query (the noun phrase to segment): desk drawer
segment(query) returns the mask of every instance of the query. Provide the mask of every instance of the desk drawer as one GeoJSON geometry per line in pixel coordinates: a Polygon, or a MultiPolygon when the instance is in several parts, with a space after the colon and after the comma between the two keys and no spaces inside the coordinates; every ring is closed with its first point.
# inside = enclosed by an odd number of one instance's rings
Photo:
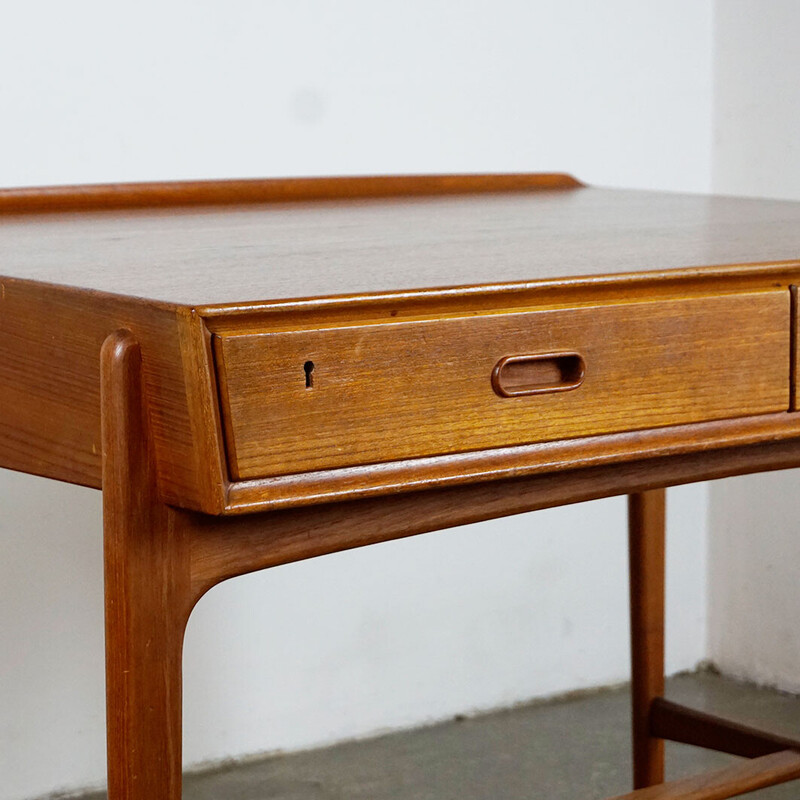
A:
{"type": "Polygon", "coordinates": [[[230,473],[238,480],[681,424],[789,410],[790,320],[789,292],[777,290],[537,309],[303,329],[219,334],[213,339],[230,473]]]}

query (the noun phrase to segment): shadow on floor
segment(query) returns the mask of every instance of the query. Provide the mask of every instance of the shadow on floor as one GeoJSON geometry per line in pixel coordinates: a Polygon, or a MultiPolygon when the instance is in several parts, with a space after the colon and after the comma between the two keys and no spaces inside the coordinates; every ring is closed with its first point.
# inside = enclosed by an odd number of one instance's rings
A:
{"type": "MultiPolygon", "coordinates": [[[[534,703],[509,710],[317,750],[250,761],[207,772],[185,776],[184,800],[562,800],[597,800],[630,791],[629,699],[627,689],[613,689],[575,698],[534,703]]],[[[800,698],[738,683],[707,672],[675,677],[668,682],[667,696],[672,700],[800,739],[800,698]]],[[[667,767],[669,779],[724,766],[737,759],[681,745],[667,744],[667,767]]],[[[747,795],[758,800],[797,800],[800,796],[800,781],[766,789],[747,795]]],[[[105,794],[83,795],[84,800],[101,800],[105,794]]]]}

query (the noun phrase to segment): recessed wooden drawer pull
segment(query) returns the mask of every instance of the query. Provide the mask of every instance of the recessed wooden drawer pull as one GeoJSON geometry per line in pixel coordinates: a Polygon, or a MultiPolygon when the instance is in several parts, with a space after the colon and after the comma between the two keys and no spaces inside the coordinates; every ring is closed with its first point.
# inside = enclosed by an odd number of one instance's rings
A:
{"type": "Polygon", "coordinates": [[[566,353],[510,356],[502,359],[496,364],[492,374],[492,384],[496,393],[503,397],[514,397],[571,390],[579,387],[583,381],[585,370],[585,360],[577,353],[566,353]]]}

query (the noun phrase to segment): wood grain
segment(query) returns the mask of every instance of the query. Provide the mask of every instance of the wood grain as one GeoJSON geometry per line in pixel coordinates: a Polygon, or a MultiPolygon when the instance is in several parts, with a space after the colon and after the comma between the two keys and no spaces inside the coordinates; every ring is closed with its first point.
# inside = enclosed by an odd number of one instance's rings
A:
{"type": "Polygon", "coordinates": [[[100,395],[100,350],[105,337],[121,327],[133,331],[142,350],[143,376],[159,474],[159,492],[175,504],[216,512],[224,505],[224,487],[221,475],[223,456],[209,403],[216,413],[215,391],[208,353],[203,350],[203,326],[193,335],[187,330],[192,320],[171,307],[108,295],[24,281],[3,280],[0,289],[0,466],[98,488],[101,484],[100,395]]]}
{"type": "Polygon", "coordinates": [[[800,407],[800,397],[798,397],[798,382],[800,374],[800,297],[797,285],[790,285],[791,307],[791,340],[790,363],[790,411],[796,412],[800,407]]]}
{"type": "Polygon", "coordinates": [[[162,504],[157,495],[155,463],[145,406],[141,351],[129,331],[112,332],[102,347],[102,371],[103,505],[105,565],[107,735],[108,758],[108,790],[111,800],[181,800],[182,643],[185,625],[191,610],[189,544],[181,514],[162,504]]]}
{"type": "Polygon", "coordinates": [[[351,186],[355,198],[285,203],[256,203],[208,207],[172,207],[32,214],[0,214],[0,246],[3,256],[0,274],[193,306],[229,304],[453,287],[576,282],[593,283],[601,276],[648,273],[655,277],[675,269],[692,276],[701,268],[712,274],[715,266],[791,260],[796,271],[800,242],[800,203],[585,188],[544,191],[493,192],[365,199],[351,186]]]}
{"type": "Polygon", "coordinates": [[[789,410],[789,294],[784,290],[537,310],[522,312],[218,337],[217,360],[232,477],[243,479],[500,447],[789,410]],[[514,354],[578,351],[587,365],[582,385],[574,391],[513,398],[499,397],[492,387],[492,372],[500,360],[514,354]],[[314,386],[307,388],[304,364],[313,362],[314,386]]]}
{"type": "MultiPolygon", "coordinates": [[[[409,492],[553,473],[568,474],[588,467],[633,465],[642,469],[655,460],[673,459],[677,466],[690,456],[699,455],[713,465],[700,480],[731,476],[764,469],[800,466],[789,456],[779,460],[783,467],[763,467],[763,463],[771,463],[771,445],[778,441],[784,441],[790,454],[800,434],[800,418],[795,414],[778,413],[769,415],[559,441],[428,458],[385,463],[235,482],[228,486],[225,513],[240,514],[409,492]],[[726,463],[725,452],[736,454],[726,463]]],[[[676,471],[671,480],[681,473],[676,471]]]]}
{"type": "MultiPolygon", "coordinates": [[[[309,472],[266,481],[247,481],[228,486],[223,461],[216,395],[204,321],[189,310],[53,286],[5,280],[0,305],[0,333],[4,339],[0,357],[0,466],[100,487],[99,406],[99,352],[103,337],[121,325],[134,331],[142,346],[144,371],[159,468],[159,487],[163,496],[176,505],[217,513],[225,510],[237,513],[301,504],[492,479],[687,452],[799,436],[800,427],[794,415],[785,414],[542,443],[335,470],[309,472]]],[[[770,337],[777,335],[768,319],[770,337]]]]}
{"type": "Polygon", "coordinates": [[[341,499],[337,502],[288,508],[261,513],[241,513],[220,517],[198,516],[194,523],[198,532],[192,552],[195,589],[200,595],[216,583],[244,573],[353,548],[515,514],[606,497],[739,474],[800,466],[800,440],[786,440],[637,461],[548,473],[521,478],[491,481],[415,492],[393,493],[360,500],[341,499]]]}
{"type": "MultiPolygon", "coordinates": [[[[245,572],[471,522],[622,493],[631,493],[632,618],[638,783],[659,779],[660,754],[652,736],[663,734],[742,750],[786,742],[659,703],[663,670],[663,485],[800,465],[800,416],[796,415],[797,337],[796,289],[800,276],[800,204],[587,189],[565,175],[399,177],[78,187],[0,192],[0,245],[4,250],[0,288],[0,465],[104,488],[109,791],[113,800],[179,800],[181,779],[181,647],[185,622],[195,602],[215,584],[245,572]],[[580,389],[528,397],[502,397],[491,388],[491,372],[502,357],[539,349],[579,351],[587,366],[580,389]],[[219,374],[213,367],[212,337],[218,337],[219,374]]],[[[713,800],[800,776],[800,754],[780,751],[712,775],[640,790],[626,798],[713,800]]]]}
{"type": "MultiPolygon", "coordinates": [[[[126,297],[14,279],[0,279],[0,333],[5,338],[0,357],[0,465],[94,486],[100,486],[98,351],[104,336],[120,326],[133,330],[141,346],[162,497],[174,504],[211,513],[243,512],[473,481],[573,468],[591,463],[627,460],[796,435],[793,419],[685,427],[670,417],[671,432],[650,427],[636,432],[588,436],[556,430],[552,442],[526,436],[525,443],[498,446],[482,420],[474,428],[486,449],[457,450],[470,435],[463,427],[461,445],[449,441],[439,456],[388,450],[377,467],[364,452],[344,469],[320,469],[229,483],[215,379],[210,367],[209,331],[222,337],[261,331],[306,333],[317,328],[470,316],[475,322],[501,312],[524,313],[530,309],[640,303],[660,298],[785,290],[800,274],[797,263],[680,269],[669,274],[649,268],[638,273],[601,277],[577,267],[572,277],[549,279],[546,270],[529,283],[397,292],[398,280],[390,294],[262,303],[252,296],[241,306],[185,306],[140,299],[164,278],[177,281],[190,264],[178,250],[161,251],[167,241],[183,241],[214,273],[214,286],[230,283],[229,263],[242,264],[250,257],[249,231],[260,237],[267,228],[235,221],[243,206],[190,211],[176,207],[139,211],[4,215],[0,223],[0,241],[14,245],[16,225],[32,225],[31,251],[10,246],[2,268],[18,259],[36,272],[40,263],[57,282],[72,274],[64,261],[74,249],[75,263],[90,284],[98,277],[126,297]],[[185,227],[194,213],[217,215],[232,237],[207,248],[185,227]],[[153,238],[124,244],[106,227],[123,224],[152,226],[153,238]],[[136,264],[120,263],[96,241],[106,231],[125,258],[136,257],[136,264]]],[[[325,234],[334,250],[354,231],[337,223],[367,206],[387,224],[396,225],[408,204],[443,203],[442,221],[451,214],[455,228],[429,229],[436,241],[453,247],[465,269],[473,260],[473,231],[494,249],[524,231],[516,246],[530,245],[525,262],[535,266],[542,254],[518,213],[536,227],[551,213],[565,241],[573,241],[576,224],[588,234],[605,225],[605,203],[627,205],[627,192],[609,192],[598,218],[592,201],[583,211],[562,205],[567,195],[580,205],[584,190],[512,192],[505,178],[483,177],[471,187],[457,178],[416,182],[340,183],[336,180],[277,187],[300,201],[291,205],[292,213],[341,208],[325,234]],[[467,196],[363,199],[377,189],[405,193],[466,190],[467,196]],[[349,198],[332,204],[308,199],[331,190],[349,198]],[[512,225],[493,236],[490,225],[512,225]],[[541,208],[524,205],[550,197],[541,208]]],[[[662,218],[664,202],[671,207],[662,220],[672,225],[719,223],[729,232],[728,211],[711,203],[671,206],[675,198],[658,196],[650,208],[647,226],[662,218]]],[[[713,366],[723,385],[734,383],[734,393],[750,385],[749,414],[769,393],[760,394],[758,370],[750,370],[738,384],[719,358],[713,366]]],[[[782,314],[760,317],[764,341],[784,336],[782,314]]],[[[747,217],[751,222],[785,220],[784,211],[767,204],[747,217]]],[[[164,191],[164,202],[178,202],[186,187],[154,187],[154,197],[164,191]]],[[[365,432],[355,449],[391,443],[391,430],[371,441],[365,432]]],[[[517,184],[553,188],[549,178],[530,176],[517,184]]],[[[241,202],[252,202],[246,213],[267,213],[245,190],[241,202]]],[[[736,217],[737,242],[749,240],[748,227],[736,217]]],[[[247,279],[253,292],[265,268],[263,261],[247,279]]],[[[327,440],[328,450],[353,447],[352,442],[327,440]]],[[[356,258],[336,280],[363,269],[356,258]]],[[[426,225],[435,222],[421,206],[417,209],[426,225]]],[[[433,450],[441,451],[442,417],[433,450]]],[[[467,275],[460,267],[449,273],[450,281],[467,275]]],[[[636,194],[631,225],[644,198],[636,194]]],[[[646,226],[623,241],[640,241],[646,226]]],[[[290,207],[268,202],[270,214],[290,207]]],[[[209,203],[217,188],[206,186],[209,203]]],[[[267,226],[284,224],[270,215],[267,226]]],[[[143,199],[146,188],[130,189],[143,199]]]]}
{"type": "Polygon", "coordinates": [[[781,752],[743,763],[734,765],[711,773],[674,781],[612,798],[609,800],[724,800],[764,788],[800,778],[800,754],[792,752],[781,752]]]}
{"type": "Polygon", "coordinates": [[[634,790],[662,783],[664,779],[664,742],[651,731],[650,717],[653,701],[664,694],[665,556],[666,512],[666,494],[663,488],[630,495],[628,499],[629,534],[630,616],[632,681],[631,686],[632,710],[633,782],[634,790]]]}
{"type": "Polygon", "coordinates": [[[142,208],[152,208],[259,203],[303,202],[324,200],[459,194],[472,193],[550,190],[578,188],[583,184],[570,175],[559,173],[508,174],[461,174],[443,175],[349,176],[322,178],[292,178],[154,182],[13,188],[0,189],[0,213],[32,213],[142,208]]]}
{"type": "Polygon", "coordinates": [[[659,697],[653,701],[650,713],[650,732],[652,736],[710,749],[748,758],[754,758],[785,750],[794,750],[800,752],[800,741],[771,733],[686,707],[659,697]]]}

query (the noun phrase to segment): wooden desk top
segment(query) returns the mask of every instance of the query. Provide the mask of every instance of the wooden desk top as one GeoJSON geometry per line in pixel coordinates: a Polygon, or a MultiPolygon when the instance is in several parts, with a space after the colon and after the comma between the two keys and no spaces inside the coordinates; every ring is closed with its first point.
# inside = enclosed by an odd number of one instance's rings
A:
{"type": "Polygon", "coordinates": [[[800,259],[800,203],[588,188],[565,176],[505,176],[498,191],[486,192],[485,178],[462,179],[467,194],[432,196],[437,179],[406,179],[394,197],[358,196],[380,194],[382,185],[356,179],[346,182],[339,193],[351,192],[348,199],[319,199],[286,201],[288,182],[274,181],[251,204],[220,203],[238,196],[207,193],[208,206],[188,189],[175,196],[176,207],[158,207],[169,199],[155,194],[156,207],[135,207],[145,201],[132,189],[86,191],[52,190],[44,197],[27,190],[0,191],[0,275],[90,289],[182,305],[203,306],[451,287],[588,280],[597,276],[800,259]],[[110,210],[90,210],[102,204],[135,206],[110,210]],[[86,206],[82,213],[56,209],[86,206]]]}
{"type": "Polygon", "coordinates": [[[141,350],[142,376],[160,494],[167,503],[215,514],[243,513],[612,465],[690,457],[703,469],[705,454],[745,451],[733,472],[764,463],[767,444],[800,438],[798,406],[797,286],[800,282],[800,203],[588,188],[565,175],[390,177],[193,183],[0,190],[0,466],[101,487],[100,348],[119,328],[130,331],[141,350]]]}
{"type": "MultiPolygon", "coordinates": [[[[663,587],[663,493],[645,491],[687,481],[800,465],[798,302],[800,278],[800,204],[591,189],[562,174],[267,181],[0,191],[0,466],[104,489],[109,796],[180,798],[181,651],[184,627],[194,604],[211,586],[238,574],[358,546],[529,510],[623,493],[637,493],[630,509],[635,680],[635,740],[650,746],[653,716],[659,694],[663,587]]],[[[703,786],[747,790],[797,776],[799,755],[786,752],[773,761],[703,779],[703,786]]],[[[681,741],[698,716],[673,706],[671,738],[681,741]]],[[[664,794],[690,793],[697,781],[668,784],[664,794]]],[[[767,742],[767,737],[737,730],[732,735],[767,742]]]]}

